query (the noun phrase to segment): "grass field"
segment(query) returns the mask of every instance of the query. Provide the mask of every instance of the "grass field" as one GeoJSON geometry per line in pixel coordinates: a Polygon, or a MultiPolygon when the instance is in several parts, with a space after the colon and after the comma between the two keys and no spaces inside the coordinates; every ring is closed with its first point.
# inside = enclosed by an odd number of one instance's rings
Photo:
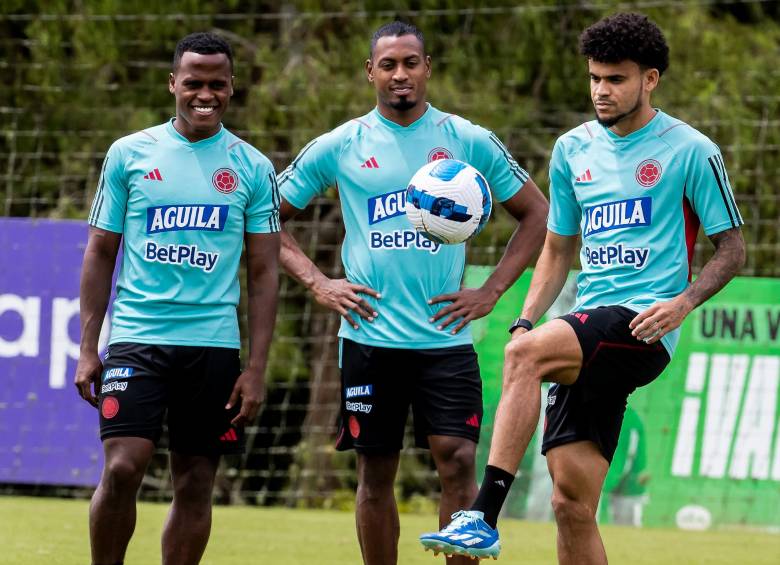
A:
{"type": "MultiPolygon", "coordinates": [[[[361,563],[354,531],[353,515],[346,512],[245,507],[216,507],[211,540],[202,565],[235,565],[275,563],[289,565],[305,564],[328,565],[361,563]]],[[[672,530],[605,527],[602,532],[612,564],[703,564],[780,565],[780,535],[742,531],[686,532],[672,530]]],[[[0,497],[0,563],[7,565],[83,565],[89,563],[87,528],[88,503],[84,501],[36,498],[0,497]]],[[[547,564],[555,562],[555,531],[553,525],[507,520],[500,523],[503,551],[499,563],[547,564]]],[[[139,505],[138,524],[125,561],[127,565],[159,563],[159,533],[167,510],[165,505],[143,503],[139,505]]],[[[435,558],[421,549],[416,538],[419,533],[435,526],[433,517],[402,514],[399,565],[444,565],[443,557],[435,558]]]]}

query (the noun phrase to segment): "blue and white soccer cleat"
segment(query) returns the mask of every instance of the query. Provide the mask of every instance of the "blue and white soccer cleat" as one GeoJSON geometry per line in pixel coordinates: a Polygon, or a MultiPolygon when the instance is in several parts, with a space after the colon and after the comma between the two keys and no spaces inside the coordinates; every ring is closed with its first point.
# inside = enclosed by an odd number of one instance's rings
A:
{"type": "Polygon", "coordinates": [[[435,555],[442,551],[446,556],[455,555],[467,556],[473,559],[482,559],[490,557],[496,560],[500,552],[500,547],[498,531],[490,527],[483,519],[484,513],[477,511],[467,511],[461,510],[452,515],[452,522],[439,532],[422,534],[419,539],[426,550],[433,550],[435,555]]]}

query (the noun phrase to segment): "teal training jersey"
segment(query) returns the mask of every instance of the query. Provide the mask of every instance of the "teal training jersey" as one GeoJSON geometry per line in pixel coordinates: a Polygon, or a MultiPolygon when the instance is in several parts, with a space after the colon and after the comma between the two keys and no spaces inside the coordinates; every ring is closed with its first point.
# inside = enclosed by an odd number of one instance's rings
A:
{"type": "Polygon", "coordinates": [[[380,315],[373,323],[353,316],[360,328],[356,330],[342,319],[339,335],[359,343],[383,347],[418,349],[447,347],[472,343],[469,327],[454,336],[449,333],[454,326],[440,330],[428,320],[443,304],[429,305],[428,300],[434,296],[459,290],[465,262],[465,244],[447,245],[432,242],[416,232],[405,216],[405,190],[413,174],[425,163],[438,158],[454,158],[471,164],[486,177],[495,199],[502,202],[515,195],[528,179],[528,175],[515,161],[494,134],[464,119],[429,106],[422,117],[405,127],[384,118],[376,109],[364,116],[350,121],[310,142],[278,179],[282,196],[296,208],[303,209],[313,198],[334,185],[338,191],[346,233],[342,249],[342,259],[348,281],[376,289],[383,298],[364,297],[380,315]]]}
{"type": "MultiPolygon", "coordinates": [[[[550,199],[549,230],[564,236],[582,235],[581,272],[579,276],[576,310],[609,305],[623,305],[639,313],[658,301],[670,300],[685,291],[690,279],[690,260],[700,224],[708,236],[743,224],[718,147],[705,136],[684,122],[671,117],[659,110],[648,125],[624,137],[618,136],[595,121],[585,123],[560,137],[555,144],[550,165],[550,199]]],[[[664,336],[662,342],[671,355],[680,337],[678,329],[664,336]]]]}
{"type": "Polygon", "coordinates": [[[264,155],[223,128],[212,137],[192,143],[177,132],[172,121],[119,139],[109,148],[89,217],[89,225],[123,234],[123,261],[116,285],[117,294],[113,309],[110,343],[125,342],[166,345],[209,346],[239,348],[240,344],[236,310],[239,298],[238,271],[244,233],[268,233],[280,231],[278,208],[280,201],[273,167],[264,155]]]}

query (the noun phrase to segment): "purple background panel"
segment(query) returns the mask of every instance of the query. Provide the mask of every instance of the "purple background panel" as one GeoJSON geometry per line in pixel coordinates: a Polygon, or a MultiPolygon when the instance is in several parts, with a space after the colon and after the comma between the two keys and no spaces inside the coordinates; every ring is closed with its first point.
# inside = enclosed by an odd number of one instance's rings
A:
{"type": "Polygon", "coordinates": [[[79,335],[79,325],[77,305],[80,267],[88,233],[87,222],[6,218],[0,218],[0,482],[65,485],[96,485],[102,468],[102,448],[98,433],[98,412],[79,397],[73,384],[79,335]],[[23,316],[14,307],[21,299],[26,306],[23,316]]]}

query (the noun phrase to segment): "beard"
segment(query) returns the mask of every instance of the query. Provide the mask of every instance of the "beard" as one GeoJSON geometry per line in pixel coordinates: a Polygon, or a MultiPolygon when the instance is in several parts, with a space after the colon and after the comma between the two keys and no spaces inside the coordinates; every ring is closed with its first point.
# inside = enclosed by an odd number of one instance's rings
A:
{"type": "Polygon", "coordinates": [[[600,118],[596,111],[596,118],[599,124],[604,127],[609,128],[615,125],[627,117],[631,116],[633,114],[640,108],[641,104],[641,92],[640,92],[634,105],[629,111],[621,113],[615,116],[608,118],[600,118]]]}
{"type": "Polygon", "coordinates": [[[413,108],[417,105],[417,101],[410,98],[406,96],[402,96],[395,101],[389,102],[389,106],[396,110],[401,111],[405,111],[413,108]]]}

